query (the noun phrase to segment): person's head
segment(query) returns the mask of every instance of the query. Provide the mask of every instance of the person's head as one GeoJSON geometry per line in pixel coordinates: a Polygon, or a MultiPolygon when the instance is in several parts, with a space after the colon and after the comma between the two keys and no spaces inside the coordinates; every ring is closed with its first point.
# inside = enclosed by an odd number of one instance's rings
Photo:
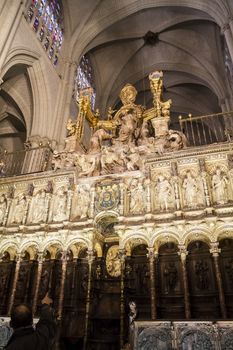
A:
{"type": "Polygon", "coordinates": [[[15,306],[14,306],[11,313],[11,320],[10,324],[13,329],[16,329],[22,327],[26,327],[32,325],[33,321],[32,311],[30,307],[28,305],[24,304],[19,304],[15,306]]]}

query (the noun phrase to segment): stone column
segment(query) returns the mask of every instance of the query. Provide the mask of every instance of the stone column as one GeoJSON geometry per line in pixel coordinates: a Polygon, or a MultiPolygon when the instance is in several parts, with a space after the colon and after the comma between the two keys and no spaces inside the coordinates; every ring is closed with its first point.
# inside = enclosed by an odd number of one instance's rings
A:
{"type": "Polygon", "coordinates": [[[0,62],[0,73],[2,68],[2,67],[6,58],[10,47],[14,38],[16,31],[19,27],[19,23],[22,19],[22,15],[26,1],[27,0],[16,1],[6,0],[0,2],[0,14],[1,30],[0,53],[1,51],[0,62]]]}
{"type": "Polygon", "coordinates": [[[148,177],[145,181],[146,195],[146,213],[150,213],[151,211],[151,181],[148,177]]]}
{"type": "Polygon", "coordinates": [[[22,254],[18,253],[16,255],[16,263],[14,275],[13,281],[12,288],[10,296],[10,298],[9,302],[7,315],[10,316],[14,301],[16,290],[17,283],[19,275],[19,273],[21,262],[21,255],[22,254]]]}
{"type": "Polygon", "coordinates": [[[231,24],[227,23],[222,27],[222,33],[224,34],[226,41],[228,47],[232,62],[233,62],[233,37],[231,32],[230,25],[231,24]]]}
{"type": "Polygon", "coordinates": [[[174,186],[175,200],[176,209],[177,211],[181,210],[180,198],[179,189],[179,180],[178,176],[173,176],[172,181],[174,186]]]}
{"type": "Polygon", "coordinates": [[[63,307],[64,295],[65,280],[67,268],[67,253],[65,250],[62,254],[62,271],[61,278],[60,291],[59,295],[58,310],[58,320],[61,320],[62,316],[63,307]]]}
{"type": "Polygon", "coordinates": [[[124,343],[124,318],[125,314],[124,303],[124,284],[125,266],[125,259],[126,257],[124,248],[119,250],[119,255],[121,263],[121,269],[120,288],[120,349],[123,349],[124,343]]]}
{"type": "Polygon", "coordinates": [[[213,257],[217,283],[219,296],[220,306],[222,318],[225,319],[227,318],[226,306],[225,301],[225,297],[223,289],[221,271],[220,272],[219,261],[219,255],[221,251],[222,250],[218,248],[219,244],[218,242],[214,242],[216,243],[212,243],[211,246],[210,253],[211,253],[213,257]]]}
{"type": "Polygon", "coordinates": [[[154,249],[155,248],[152,247],[148,248],[148,252],[147,257],[149,258],[149,262],[150,280],[150,289],[151,307],[151,318],[152,320],[156,320],[157,316],[157,310],[156,305],[157,295],[155,285],[155,259],[157,259],[158,255],[158,253],[154,251],[154,249]]]}
{"type": "MultiPolygon", "coordinates": [[[[210,202],[210,196],[207,181],[207,174],[205,164],[205,160],[204,158],[200,158],[199,160],[199,164],[201,176],[202,181],[203,185],[204,192],[206,205],[208,207],[210,207],[211,203],[210,202]]],[[[212,209],[210,208],[208,209],[212,211],[212,209]]]]}
{"type": "Polygon", "coordinates": [[[182,274],[184,293],[185,312],[185,317],[186,319],[190,319],[191,318],[190,303],[189,291],[188,282],[187,272],[186,263],[186,259],[188,252],[185,246],[184,245],[180,245],[179,247],[179,251],[178,253],[181,259],[182,274]]]}
{"type": "Polygon", "coordinates": [[[73,305],[75,298],[75,289],[76,275],[77,259],[78,258],[73,258],[72,265],[72,285],[71,289],[72,287],[71,294],[71,304],[73,307],[73,305]]]}
{"type": "Polygon", "coordinates": [[[88,253],[88,264],[89,268],[88,279],[87,291],[86,304],[85,325],[85,330],[84,341],[83,350],[86,350],[87,348],[87,342],[89,323],[90,304],[91,282],[92,272],[92,265],[94,260],[93,251],[94,250],[88,250],[87,255],[88,253]]]}
{"type": "Polygon", "coordinates": [[[37,306],[38,300],[39,289],[41,278],[43,266],[43,253],[39,251],[37,261],[38,261],[37,272],[36,283],[35,287],[35,291],[33,301],[32,309],[33,315],[35,314],[37,306]]]}

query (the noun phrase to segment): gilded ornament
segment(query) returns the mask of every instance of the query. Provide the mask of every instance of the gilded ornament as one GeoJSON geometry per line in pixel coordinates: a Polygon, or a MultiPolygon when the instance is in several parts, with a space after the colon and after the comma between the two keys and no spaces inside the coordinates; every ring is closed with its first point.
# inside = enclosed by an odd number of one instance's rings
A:
{"type": "Polygon", "coordinates": [[[119,246],[117,245],[113,245],[108,249],[106,257],[106,267],[108,274],[112,277],[119,277],[121,274],[121,263],[119,255],[119,246]]]}

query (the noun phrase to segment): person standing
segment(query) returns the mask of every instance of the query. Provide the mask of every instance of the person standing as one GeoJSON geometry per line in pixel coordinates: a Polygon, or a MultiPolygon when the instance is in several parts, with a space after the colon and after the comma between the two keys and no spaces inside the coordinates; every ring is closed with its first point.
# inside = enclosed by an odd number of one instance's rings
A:
{"type": "Polygon", "coordinates": [[[33,317],[31,308],[25,304],[21,304],[17,305],[12,309],[10,325],[13,329],[13,333],[5,349],[8,350],[50,350],[56,333],[56,324],[54,316],[53,309],[49,306],[53,302],[51,298],[50,299],[47,293],[42,302],[42,306],[41,311],[40,318],[38,322],[34,328],[33,323],[33,317]]]}

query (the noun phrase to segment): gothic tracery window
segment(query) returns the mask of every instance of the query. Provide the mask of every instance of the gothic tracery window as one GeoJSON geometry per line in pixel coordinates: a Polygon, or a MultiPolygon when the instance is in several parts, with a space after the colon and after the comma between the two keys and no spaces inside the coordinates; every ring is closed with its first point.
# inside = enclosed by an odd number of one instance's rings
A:
{"type": "Polygon", "coordinates": [[[63,19],[61,3],[59,0],[32,0],[30,5],[26,14],[26,20],[32,24],[32,28],[37,33],[38,37],[41,42],[43,47],[48,54],[48,56],[55,66],[56,66],[58,62],[59,52],[62,44],[63,38],[63,19]]]}
{"type": "Polygon", "coordinates": [[[75,75],[74,90],[74,96],[77,100],[79,97],[79,91],[82,89],[90,87],[93,89],[93,93],[91,98],[91,102],[92,110],[94,110],[96,98],[96,92],[93,74],[93,70],[89,57],[85,54],[81,59],[75,75]]]}

